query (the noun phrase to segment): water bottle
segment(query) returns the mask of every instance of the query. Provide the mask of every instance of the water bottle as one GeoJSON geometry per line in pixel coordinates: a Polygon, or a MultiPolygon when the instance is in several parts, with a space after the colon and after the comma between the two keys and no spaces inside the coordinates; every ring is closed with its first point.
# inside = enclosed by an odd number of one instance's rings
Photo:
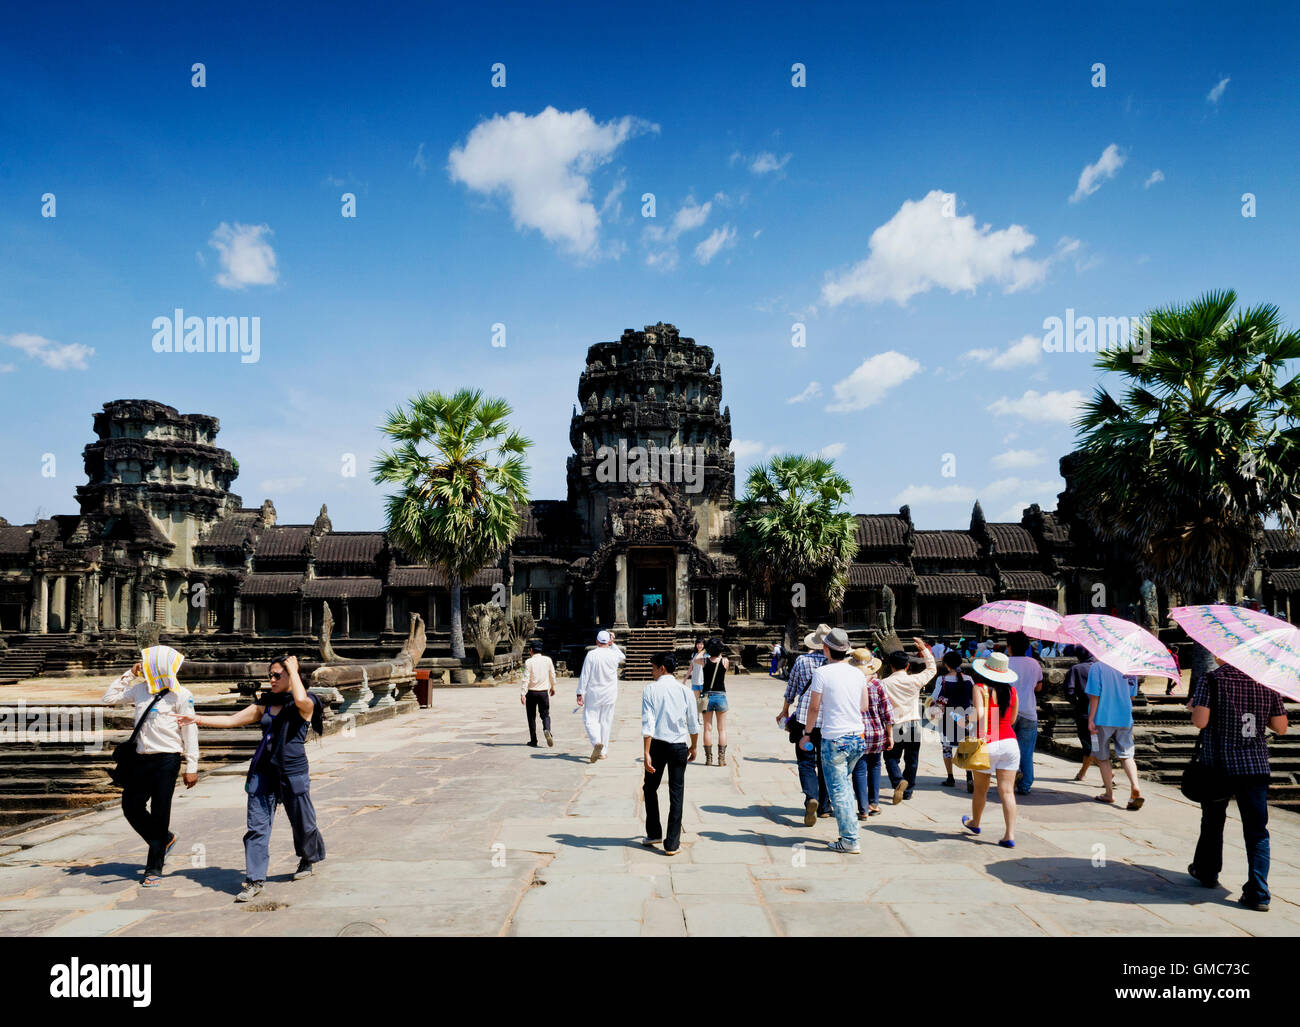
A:
{"type": "Polygon", "coordinates": [[[800,748],[806,752],[811,752],[813,749],[813,744],[810,738],[808,739],[802,739],[800,742],[800,748]]]}

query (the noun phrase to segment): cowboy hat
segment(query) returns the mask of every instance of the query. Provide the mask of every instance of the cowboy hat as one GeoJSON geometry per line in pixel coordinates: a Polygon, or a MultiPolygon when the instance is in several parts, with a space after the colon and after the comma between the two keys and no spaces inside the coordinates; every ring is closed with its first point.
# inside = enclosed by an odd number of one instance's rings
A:
{"type": "Polygon", "coordinates": [[[1003,652],[993,652],[986,658],[977,658],[973,660],[971,665],[974,672],[982,677],[995,682],[1009,684],[1015,683],[1019,676],[1009,668],[1009,660],[1007,654],[1003,652]]]}
{"type": "Polygon", "coordinates": [[[882,661],[868,648],[862,647],[851,650],[849,656],[852,663],[860,669],[869,677],[874,677],[882,666],[882,661]]]}
{"type": "Polygon", "coordinates": [[[802,643],[807,650],[820,651],[825,641],[826,636],[831,630],[830,626],[820,622],[816,630],[805,635],[802,643]]]}

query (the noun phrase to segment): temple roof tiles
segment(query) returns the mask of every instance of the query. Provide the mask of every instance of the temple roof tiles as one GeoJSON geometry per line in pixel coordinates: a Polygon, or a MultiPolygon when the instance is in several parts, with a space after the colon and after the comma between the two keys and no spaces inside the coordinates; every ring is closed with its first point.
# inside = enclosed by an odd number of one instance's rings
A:
{"type": "Polygon", "coordinates": [[[358,567],[374,567],[387,542],[382,532],[331,532],[321,537],[316,550],[316,560],[318,564],[353,566],[358,567]]]}
{"type": "Polygon", "coordinates": [[[1038,555],[1038,548],[1032,534],[1020,524],[1012,523],[987,523],[987,529],[995,544],[995,555],[1038,555]]]}
{"type": "Polygon", "coordinates": [[[916,531],[913,558],[920,560],[974,560],[978,558],[978,543],[968,531],[954,530],[916,531]]]}
{"type": "Polygon", "coordinates": [[[319,577],[302,582],[302,595],[307,599],[356,598],[360,599],[377,598],[381,596],[383,584],[379,577],[319,577]]]}
{"type": "Polygon", "coordinates": [[[852,563],[848,570],[848,583],[850,587],[867,587],[916,585],[918,578],[910,568],[898,563],[852,563]]]}
{"type": "MultiPolygon", "coordinates": [[[[391,567],[387,581],[391,587],[414,588],[448,587],[447,575],[440,569],[426,566],[391,567]]],[[[504,573],[501,567],[488,567],[479,571],[467,582],[462,583],[464,587],[489,587],[504,581],[504,573]]]]}
{"type": "Polygon", "coordinates": [[[253,573],[244,578],[239,594],[243,597],[265,597],[294,595],[300,592],[303,582],[302,575],[295,573],[253,573]]]}
{"type": "Polygon", "coordinates": [[[897,514],[860,514],[855,517],[857,524],[856,537],[860,548],[881,548],[904,547],[906,543],[907,522],[897,514]]]}
{"type": "Polygon", "coordinates": [[[306,555],[311,532],[310,525],[271,526],[260,534],[255,552],[258,558],[275,559],[302,557],[306,555]]]}
{"type": "Polygon", "coordinates": [[[978,598],[982,596],[991,599],[997,594],[997,586],[991,577],[973,573],[953,573],[938,575],[917,575],[918,596],[944,596],[978,598]]]}
{"type": "Polygon", "coordinates": [[[1049,592],[1055,594],[1057,590],[1056,581],[1050,576],[1040,571],[1006,570],[1001,573],[1009,590],[1019,592],[1049,592]]]}

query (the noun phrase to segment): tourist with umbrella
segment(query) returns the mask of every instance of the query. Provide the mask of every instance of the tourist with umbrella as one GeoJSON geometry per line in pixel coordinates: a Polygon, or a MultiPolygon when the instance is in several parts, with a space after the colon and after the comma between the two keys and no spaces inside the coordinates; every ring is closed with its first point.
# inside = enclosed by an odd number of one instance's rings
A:
{"type": "Polygon", "coordinates": [[[1286,733],[1289,723],[1282,696],[1300,697],[1300,631],[1286,622],[1243,607],[1215,605],[1171,609],[1169,616],[1216,657],[1220,665],[1192,686],[1188,704],[1193,725],[1201,730],[1194,760],[1201,765],[1201,828],[1189,874],[1207,888],[1216,886],[1222,865],[1223,833],[1229,801],[1235,800],[1241,819],[1249,875],[1238,901],[1250,910],[1267,911],[1271,900],[1267,881],[1270,865],[1267,795],[1271,772],[1264,724],[1279,736],[1286,733]]]}

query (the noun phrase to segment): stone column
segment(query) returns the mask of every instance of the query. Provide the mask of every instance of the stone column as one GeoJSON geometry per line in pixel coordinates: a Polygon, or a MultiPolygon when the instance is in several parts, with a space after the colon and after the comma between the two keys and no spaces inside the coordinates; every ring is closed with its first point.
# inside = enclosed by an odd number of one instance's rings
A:
{"type": "Polygon", "coordinates": [[[626,553],[618,553],[615,558],[616,576],[614,602],[615,630],[625,630],[629,628],[627,616],[628,582],[627,559],[626,553]]]}
{"type": "Polygon", "coordinates": [[[150,607],[150,593],[144,586],[143,582],[138,581],[135,589],[136,601],[136,612],[135,625],[138,626],[152,620],[152,611],[150,607]]]}
{"type": "Polygon", "coordinates": [[[232,605],[231,628],[232,632],[238,633],[244,631],[242,620],[242,601],[240,596],[236,593],[232,599],[232,605]]]}
{"type": "Polygon", "coordinates": [[[433,631],[437,626],[437,617],[436,590],[430,587],[426,595],[426,601],[427,615],[425,619],[428,631],[433,631]]]}
{"type": "Polygon", "coordinates": [[[84,590],[83,619],[83,629],[88,632],[98,633],[100,629],[99,624],[100,589],[100,579],[98,573],[90,572],[85,575],[84,590]]]}
{"type": "Polygon", "coordinates": [[[691,594],[689,574],[689,554],[680,550],[676,555],[676,622],[675,627],[679,630],[689,631],[692,621],[691,612],[691,594]]]}
{"type": "Polygon", "coordinates": [[[67,585],[67,578],[61,575],[55,578],[53,587],[51,591],[50,604],[57,615],[58,631],[63,632],[69,631],[68,618],[67,585]]]}
{"type": "Polygon", "coordinates": [[[342,609],[341,623],[342,627],[339,637],[350,637],[350,614],[348,597],[344,596],[341,601],[342,609]]]}
{"type": "Polygon", "coordinates": [[[394,631],[394,607],[392,594],[389,592],[384,595],[385,608],[384,623],[384,631],[389,632],[394,631]]]}
{"type": "Polygon", "coordinates": [[[34,574],[33,600],[30,618],[29,629],[32,633],[38,633],[43,634],[48,632],[49,585],[47,577],[43,574],[34,574]]]}

